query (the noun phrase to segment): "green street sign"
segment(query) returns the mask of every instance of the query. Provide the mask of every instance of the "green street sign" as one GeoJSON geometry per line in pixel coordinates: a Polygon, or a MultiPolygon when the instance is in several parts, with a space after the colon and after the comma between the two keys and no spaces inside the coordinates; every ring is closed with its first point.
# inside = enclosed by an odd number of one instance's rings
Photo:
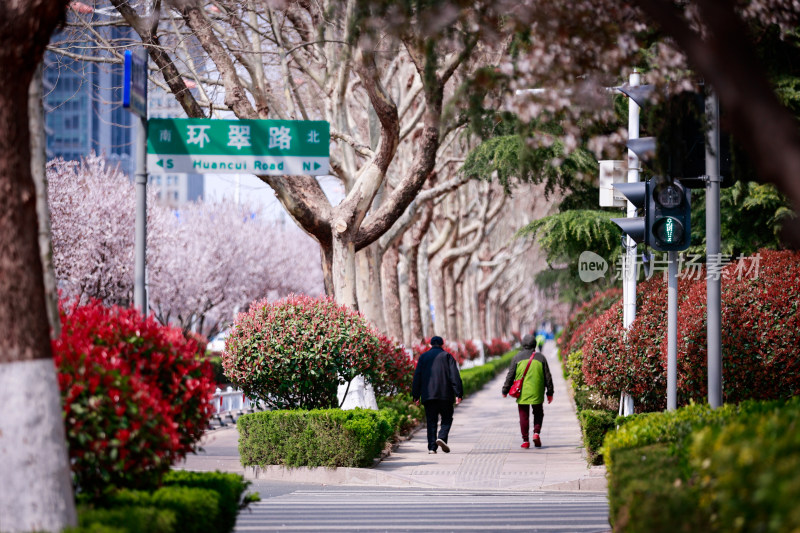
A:
{"type": "Polygon", "coordinates": [[[329,175],[329,157],[330,127],[327,121],[247,120],[184,119],[150,119],[148,123],[147,168],[149,173],[247,173],[267,175],[329,175]]]}

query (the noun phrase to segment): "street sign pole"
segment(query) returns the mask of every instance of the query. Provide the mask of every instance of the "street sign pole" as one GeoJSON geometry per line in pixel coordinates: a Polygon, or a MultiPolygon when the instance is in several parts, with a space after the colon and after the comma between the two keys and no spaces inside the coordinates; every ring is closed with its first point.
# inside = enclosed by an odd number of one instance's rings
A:
{"type": "Polygon", "coordinates": [[[143,313],[147,313],[148,306],[146,286],[146,252],[147,230],[146,226],[147,212],[147,175],[146,166],[147,118],[136,118],[136,136],[137,140],[136,149],[135,188],[136,200],[135,223],[135,250],[134,293],[134,306],[143,313]]]}
{"type": "Polygon", "coordinates": [[[134,253],[134,306],[144,314],[148,312],[148,306],[146,286],[147,194],[147,56],[143,48],[136,53],[125,51],[123,95],[123,106],[135,114],[136,145],[135,166],[135,230],[134,253]]]}

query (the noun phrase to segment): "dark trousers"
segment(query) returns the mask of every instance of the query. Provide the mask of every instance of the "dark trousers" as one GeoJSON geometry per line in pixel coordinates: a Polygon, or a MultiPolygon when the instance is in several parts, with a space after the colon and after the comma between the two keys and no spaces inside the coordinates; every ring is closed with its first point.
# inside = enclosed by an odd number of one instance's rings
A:
{"type": "Polygon", "coordinates": [[[520,425],[523,441],[528,442],[529,440],[530,416],[530,411],[533,410],[534,420],[534,425],[533,432],[537,434],[540,433],[544,415],[543,404],[536,404],[532,405],[526,404],[518,404],[520,425]]]}
{"type": "Polygon", "coordinates": [[[437,450],[437,427],[441,415],[441,425],[438,434],[438,438],[447,443],[449,432],[453,422],[454,402],[450,400],[444,400],[433,399],[424,402],[427,427],[428,450],[437,450]]]}

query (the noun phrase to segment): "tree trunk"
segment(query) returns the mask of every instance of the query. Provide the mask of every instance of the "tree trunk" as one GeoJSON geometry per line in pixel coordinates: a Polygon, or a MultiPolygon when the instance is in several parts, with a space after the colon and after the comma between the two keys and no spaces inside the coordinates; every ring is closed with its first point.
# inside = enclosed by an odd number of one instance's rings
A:
{"type": "Polygon", "coordinates": [[[398,292],[400,303],[400,310],[402,333],[401,341],[407,346],[411,344],[410,327],[410,299],[409,290],[408,267],[408,258],[401,254],[398,254],[399,258],[397,271],[398,275],[398,292]]]}
{"type": "Polygon", "coordinates": [[[333,240],[332,261],[331,270],[334,274],[333,279],[334,293],[337,303],[344,305],[357,310],[358,308],[356,289],[356,267],[354,246],[353,242],[346,233],[335,233],[333,240]]]}
{"type": "Polygon", "coordinates": [[[428,260],[427,243],[425,239],[420,246],[418,258],[418,279],[421,280],[418,284],[419,306],[421,317],[423,338],[432,336],[433,327],[430,306],[430,284],[429,277],[430,266],[428,260]]]}
{"type": "Polygon", "coordinates": [[[384,254],[381,266],[381,275],[383,302],[383,309],[385,320],[387,334],[396,339],[403,339],[403,334],[400,295],[398,272],[399,254],[397,246],[390,246],[384,254]]]}
{"type": "Polygon", "coordinates": [[[29,88],[28,108],[31,137],[31,170],[37,193],[37,212],[39,224],[39,244],[43,273],[47,313],[53,339],[60,337],[60,320],[58,308],[58,294],[56,278],[54,271],[50,219],[50,212],[48,202],[48,187],[46,169],[46,150],[45,117],[43,105],[42,86],[43,63],[40,63],[35,72],[29,88]]]}
{"type": "Polygon", "coordinates": [[[31,157],[27,91],[36,67],[41,61],[49,37],[63,14],[66,2],[42,1],[15,1],[0,3],[0,71],[15,77],[0,86],[0,226],[0,404],[4,408],[0,420],[0,461],[6,474],[0,486],[0,530],[6,532],[29,531],[59,531],[76,523],[59,392],[50,346],[50,334],[44,296],[44,286],[37,234],[36,192],[31,173],[31,157]]]}
{"type": "Polygon", "coordinates": [[[456,341],[462,340],[458,337],[456,311],[457,311],[456,290],[453,274],[454,266],[451,264],[443,270],[445,317],[445,334],[448,339],[456,341]]]}
{"type": "Polygon", "coordinates": [[[420,246],[429,228],[432,218],[432,207],[429,206],[412,230],[405,233],[403,238],[404,255],[407,264],[408,294],[408,318],[409,326],[406,332],[406,343],[418,342],[424,338],[422,291],[427,291],[427,286],[420,287],[419,277],[420,269],[419,265],[421,257],[427,257],[427,252],[420,253],[420,246]]]}
{"type": "Polygon", "coordinates": [[[445,289],[445,273],[440,261],[434,259],[429,266],[428,276],[431,290],[430,299],[433,306],[433,335],[446,336],[447,322],[446,296],[445,289]]]}
{"type": "Polygon", "coordinates": [[[487,325],[487,302],[486,293],[484,292],[478,294],[478,302],[477,306],[478,314],[478,320],[479,333],[482,340],[486,341],[490,340],[488,336],[487,325]]]}
{"type": "Polygon", "coordinates": [[[332,246],[326,246],[320,243],[320,249],[321,263],[323,274],[324,287],[326,295],[330,297],[335,297],[335,292],[332,272],[333,264],[333,253],[332,246]]]}
{"type": "Polygon", "coordinates": [[[358,308],[367,319],[378,331],[386,333],[386,324],[384,318],[384,311],[381,281],[381,260],[379,256],[377,242],[357,253],[355,259],[356,263],[358,308]]]}

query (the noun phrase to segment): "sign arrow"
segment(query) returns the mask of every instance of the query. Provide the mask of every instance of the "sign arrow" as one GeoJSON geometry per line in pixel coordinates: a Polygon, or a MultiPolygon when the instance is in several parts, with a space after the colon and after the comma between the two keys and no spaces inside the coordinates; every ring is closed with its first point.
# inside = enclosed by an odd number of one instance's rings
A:
{"type": "Polygon", "coordinates": [[[315,162],[314,161],[314,165],[313,170],[316,170],[320,168],[322,166],[319,163],[315,162]]]}
{"type": "Polygon", "coordinates": [[[164,165],[164,161],[163,159],[159,159],[157,162],[157,165],[162,167],[163,169],[164,165]]]}

